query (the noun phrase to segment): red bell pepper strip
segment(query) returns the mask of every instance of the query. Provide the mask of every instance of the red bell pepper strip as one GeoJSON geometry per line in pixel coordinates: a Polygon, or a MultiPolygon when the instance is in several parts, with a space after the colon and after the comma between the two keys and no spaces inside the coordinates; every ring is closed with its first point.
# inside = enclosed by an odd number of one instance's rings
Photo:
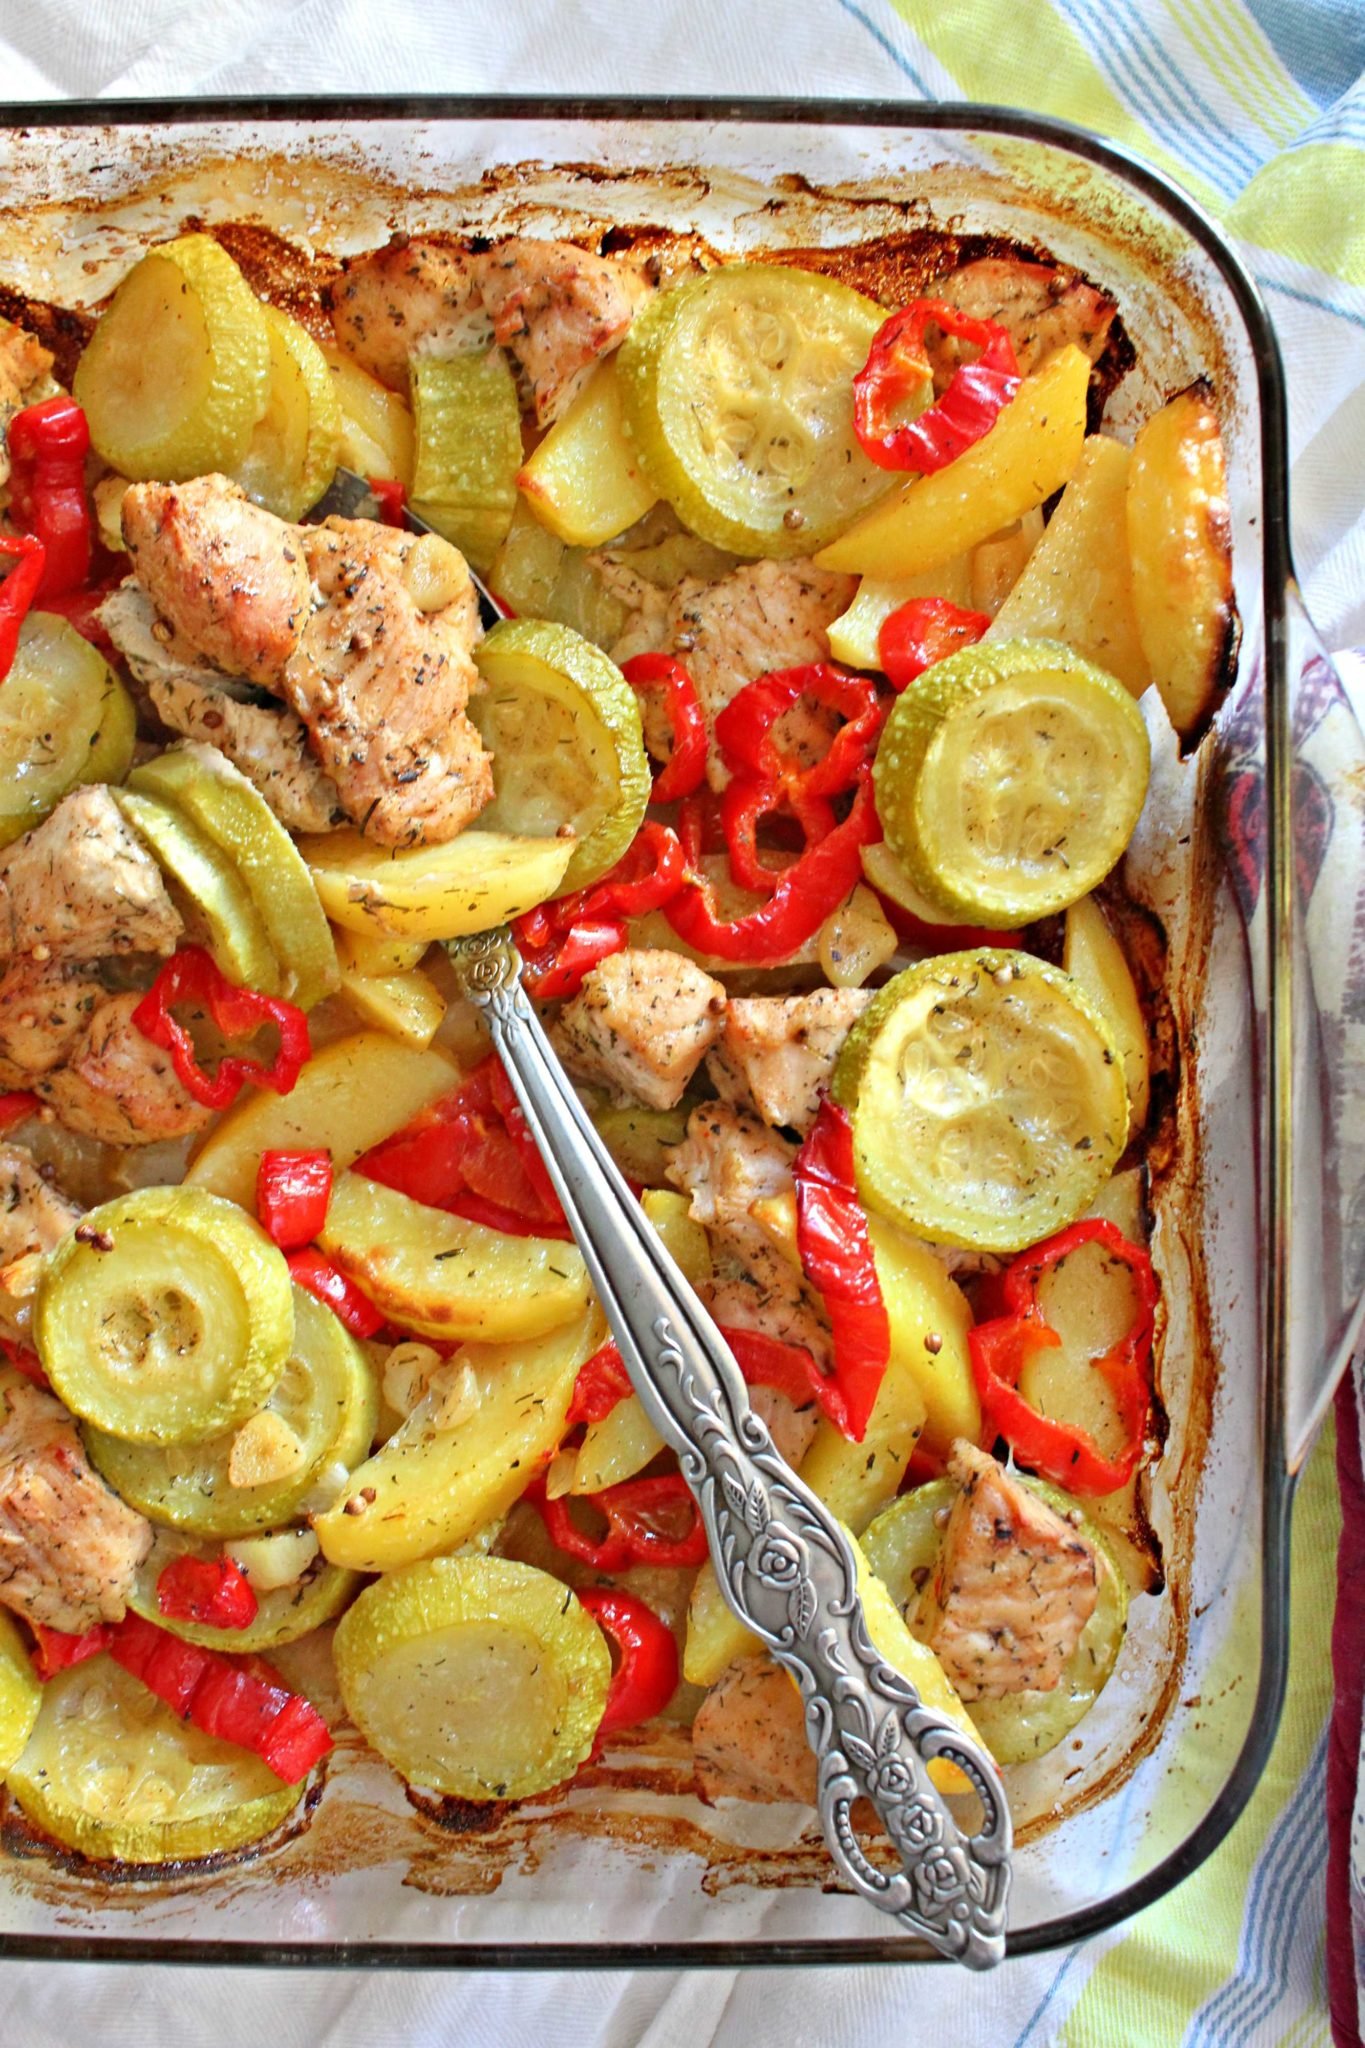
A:
{"type": "Polygon", "coordinates": [[[601,962],[626,948],[628,941],[627,924],[619,918],[584,919],[561,930],[542,947],[522,946],[523,986],[534,1001],[566,1000],[578,992],[586,975],[601,962]]]}
{"type": "Polygon", "coordinates": [[[880,627],[878,644],[883,671],[896,691],[902,691],[928,668],[961,648],[979,641],[992,622],[989,614],[959,607],[943,597],[930,597],[910,600],[889,614],[880,627]]]}
{"type": "Polygon", "coordinates": [[[868,677],[852,674],[827,661],[766,673],[743,687],[716,719],[716,742],[731,772],[812,796],[830,797],[851,789],[874,751],[886,711],[873,681],[868,677]],[[813,764],[804,764],[779,749],[773,730],[781,716],[804,697],[835,713],[845,722],[835,732],[825,756],[813,764]]]}
{"type": "Polygon", "coordinates": [[[256,1199],[258,1219],[275,1243],[288,1252],[312,1243],[324,1226],[333,1184],[333,1170],[330,1152],[322,1149],[301,1151],[267,1150],[262,1153],[258,1169],[256,1199]]]}
{"type": "Polygon", "coordinates": [[[867,360],[853,381],[855,433],[866,456],[883,469],[928,473],[942,468],[986,434],[1022,381],[1010,336],[999,323],[969,317],[943,301],[920,299],[890,316],[873,339],[867,360]],[[977,360],[958,366],[942,396],[911,422],[893,424],[895,408],[930,385],[933,374],[924,335],[931,323],[944,333],[981,348],[977,360]]]}
{"type": "Polygon", "coordinates": [[[600,1571],[614,1573],[635,1565],[690,1566],[702,1564],[708,1554],[706,1533],[694,1498],[680,1473],[627,1480],[584,1498],[606,1518],[607,1530],[599,1540],[591,1537],[573,1520],[567,1497],[548,1499],[540,1486],[526,1496],[539,1511],[557,1548],[600,1571]]]}
{"type": "Polygon", "coordinates": [[[356,1170],[430,1207],[442,1208],[512,1234],[569,1238],[571,1234],[543,1162],[496,1055],[489,1055],[458,1087],[356,1162],[356,1170]]]}
{"type": "Polygon", "coordinates": [[[757,832],[766,819],[788,811],[800,828],[805,851],[818,844],[834,830],[837,822],[832,805],[822,797],[808,795],[799,789],[789,793],[773,783],[733,775],[721,798],[721,818],[732,878],[742,887],[761,893],[769,893],[776,887],[784,868],[761,859],[757,832]]]}
{"type": "Polygon", "coordinates": [[[1019,1256],[996,1282],[1005,1312],[968,1330],[969,1351],[987,1430],[1004,1437],[1022,1464],[1079,1497],[1102,1497],[1127,1484],[1142,1454],[1151,1401],[1151,1355],[1157,1287],[1149,1255],[1106,1220],[1086,1218],[1019,1256]],[[1020,1373],[1034,1351],[1059,1345],[1062,1339],[1045,1321],[1036,1295],[1040,1278],[1081,1247],[1094,1242],[1130,1270],[1137,1300],[1133,1324],[1110,1350],[1093,1362],[1112,1390],[1123,1429],[1123,1443],[1116,1454],[1106,1457],[1083,1426],[1043,1415],[1017,1391],[1020,1373]]]}
{"type": "Polygon", "coordinates": [[[379,507],[380,521],[388,526],[401,528],[404,524],[403,514],[407,499],[407,488],[401,481],[394,479],[381,479],[370,477],[365,480],[379,507]]]}
{"type": "Polygon", "coordinates": [[[85,459],[91,443],[85,412],[67,395],[58,395],[19,410],[10,421],[7,435],[10,458],[10,510],[15,523],[42,543],[46,551],[40,596],[56,596],[78,589],[88,578],[92,552],[92,523],[85,485],[85,459]]]}
{"type": "Polygon", "coordinates": [[[307,1698],[290,1692],[279,1675],[260,1659],[238,1659],[185,1641],[130,1612],[113,1632],[109,1650],[114,1659],[186,1720],[203,1731],[258,1754],[283,1781],[297,1784],[334,1745],[326,1724],[307,1698]]]}
{"type": "Polygon", "coordinates": [[[23,1376],[44,1390],[50,1390],[50,1384],[37,1354],[29,1348],[7,1337],[0,1337],[0,1353],[11,1366],[23,1376]]]}
{"type": "Polygon", "coordinates": [[[835,1360],[833,1383],[825,1408],[848,1440],[862,1442],[884,1376],[890,1352],[890,1324],[876,1269],[866,1216],[856,1188],[852,1127],[846,1111],[825,1099],[794,1163],[797,1207],[797,1241],[803,1272],[823,1297],[830,1320],[835,1360]]]}
{"type": "Polygon", "coordinates": [[[662,1711],[678,1686],[679,1666],[676,1639],[673,1632],[645,1602],[619,1588],[584,1588],[576,1595],[581,1606],[594,1617],[616,1652],[617,1660],[597,1734],[598,1738],[619,1729],[639,1725],[662,1711]]]}
{"type": "MultiPolygon", "coordinates": [[[[748,1386],[768,1386],[786,1395],[799,1408],[814,1398],[824,1407],[834,1382],[821,1371],[811,1353],[803,1347],[792,1345],[764,1333],[722,1325],[719,1332],[729,1346],[748,1386]]],[[[599,1423],[634,1390],[617,1345],[609,1340],[580,1368],[567,1416],[567,1425],[599,1423]]]]}
{"type": "Polygon", "coordinates": [[[804,944],[861,878],[860,848],[881,837],[868,767],[862,768],[849,814],[822,840],[808,848],[793,864],[778,873],[768,901],[730,920],[719,916],[710,883],[695,869],[700,850],[689,849],[690,821],[680,816],[684,845],[693,873],[690,883],[664,908],[672,929],[698,952],[729,961],[752,963],[781,959],[804,944]]]}
{"type": "Polygon", "coordinates": [[[315,1248],[309,1247],[287,1253],[287,1262],[292,1279],[334,1313],[351,1333],[361,1339],[373,1337],[385,1324],[385,1316],[363,1291],[315,1248]]]}
{"type": "Polygon", "coordinates": [[[637,694],[654,688],[662,692],[673,739],[666,763],[655,772],[650,800],[660,804],[675,802],[695,792],[705,773],[707,746],[706,721],[694,683],[685,667],[671,655],[647,651],[622,663],[622,673],[637,694]]]}
{"type": "Polygon", "coordinates": [[[0,1093],[0,1133],[8,1131],[38,1112],[42,1106],[41,1100],[33,1091],[15,1090],[0,1093]]]}
{"type": "Polygon", "coordinates": [[[259,1608],[256,1596],[240,1567],[230,1558],[207,1559],[184,1554],[167,1563],[157,1578],[157,1605],[160,1613],[168,1618],[224,1629],[244,1629],[255,1619],[259,1608]]]}
{"type": "Polygon", "coordinates": [[[37,1675],[45,1682],[61,1671],[70,1668],[108,1648],[115,1632],[111,1624],[98,1623],[82,1633],[71,1633],[58,1630],[31,1620],[27,1623],[35,1638],[31,1659],[37,1675]]]}
{"type": "Polygon", "coordinates": [[[45,550],[42,542],[26,534],[0,534],[0,556],[17,557],[17,564],[0,583],[0,681],[7,677],[17,653],[20,629],[37,596],[44,572],[45,550]]]}
{"type": "Polygon", "coordinates": [[[184,946],[163,966],[132,1016],[141,1034],[169,1053],[176,1074],[195,1100],[214,1110],[227,1109],[247,1083],[285,1096],[293,1088],[312,1051],[306,1014],[291,1002],[235,986],[225,978],[206,949],[184,946]],[[200,1004],[227,1038],[246,1038],[268,1023],[278,1028],[279,1046],[269,1065],[234,1054],[224,1055],[212,1077],[199,1065],[192,1037],[172,1014],[176,1004],[200,1004]]]}
{"type": "Polygon", "coordinates": [[[560,1000],[576,993],[586,972],[628,944],[626,920],[643,916],[668,902],[685,883],[686,869],[682,846],[672,829],[656,820],[645,820],[622,859],[595,884],[533,909],[512,923],[525,966],[524,984],[534,1000],[560,1000]]]}

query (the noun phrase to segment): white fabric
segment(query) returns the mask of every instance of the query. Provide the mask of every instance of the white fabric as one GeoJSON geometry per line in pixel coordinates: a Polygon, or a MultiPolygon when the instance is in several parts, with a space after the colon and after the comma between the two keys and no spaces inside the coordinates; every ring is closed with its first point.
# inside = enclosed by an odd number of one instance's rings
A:
{"type": "MultiPolygon", "coordinates": [[[[7,100],[133,95],[430,92],[753,94],[895,98],[953,91],[940,66],[907,36],[889,5],[836,0],[501,0],[158,0],[0,0],[0,79],[7,100]]],[[[984,1980],[943,1969],[539,1975],[274,1972],[9,1964],[2,1975],[7,2036],[29,2048],[65,2048],[84,2040],[109,2048],[238,2048],[267,2040],[275,2048],[491,2048],[571,2042],[581,2048],[745,2048],[776,2041],[839,2048],[912,2041],[984,2048],[1052,2042],[1096,1960],[1118,1934],[1086,1946],[1082,1968],[1064,1954],[1011,1963],[984,1980]]],[[[1365,395],[1343,365],[1341,324],[1288,295],[1273,302],[1300,385],[1293,426],[1300,466],[1296,532],[1310,599],[1329,645],[1365,639],[1365,523],[1360,516],[1359,465],[1342,465],[1342,448],[1365,446],[1365,395]]]]}

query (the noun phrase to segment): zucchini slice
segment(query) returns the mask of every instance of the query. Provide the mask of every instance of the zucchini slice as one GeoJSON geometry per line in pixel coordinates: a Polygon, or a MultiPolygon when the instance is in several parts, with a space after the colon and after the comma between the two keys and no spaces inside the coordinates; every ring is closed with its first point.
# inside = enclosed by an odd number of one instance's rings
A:
{"type": "Polygon", "coordinates": [[[435,1558],[389,1574],[363,1591],[338,1626],[334,1647],[338,1679],[348,1712],[372,1746],[411,1783],[477,1802],[525,1797],[565,1781],[590,1752],[611,1680],[611,1660],[603,1633],[565,1584],[532,1566],[482,1555],[435,1558]]]}
{"type": "Polygon", "coordinates": [[[379,1387],[365,1354],[333,1314],[298,1287],[292,1289],[295,1321],[294,1346],[265,1405],[297,1438],[304,1454],[292,1473],[276,1482],[250,1487],[234,1486],[229,1475],[235,1428],[194,1444],[145,1444],[126,1441],[95,1428],[85,1429],[86,1448],[96,1469],[127,1502],[154,1520],[204,1538],[229,1538],[279,1526],[294,1517],[319,1480],[335,1470],[336,1484],[368,1455],[378,1419],[379,1387]]]}
{"type": "Polygon", "coordinates": [[[124,278],[90,338],[75,373],[72,393],[86,412],[94,449],[111,468],[130,480],[178,481],[216,471],[233,473],[244,456],[255,425],[266,409],[270,390],[271,343],[262,308],[229,255],[207,234],[190,234],[150,250],[124,278]]]}
{"type": "Polygon", "coordinates": [[[339,458],[342,432],[341,412],[331,371],[317,343],[298,322],[272,305],[260,306],[269,344],[269,381],[267,403],[234,474],[255,501],[286,521],[296,521],[321,497],[334,476],[339,458]]]}
{"type": "Polygon", "coordinates": [[[25,1639],[16,1623],[8,1613],[0,1613],[0,1772],[8,1771],[22,1753],[30,1738],[39,1713],[43,1687],[35,1672],[25,1639]]]}
{"type": "Polygon", "coordinates": [[[68,792],[82,783],[121,783],[132,758],[137,718],[132,700],[101,655],[64,619],[41,610],[30,613],[21,626],[16,654],[0,695],[0,846],[7,845],[41,822],[68,792]]]}
{"type": "Polygon", "coordinates": [[[359,1576],[318,1558],[313,1567],[293,1582],[259,1595],[256,1618],[244,1629],[224,1629],[165,1616],[157,1603],[157,1585],[161,1572],[181,1555],[217,1559],[222,1555],[221,1545],[160,1528],[128,1595],[128,1607],[170,1633],[201,1646],[233,1654],[259,1654],[288,1643],[335,1619],[361,1584],[359,1576]]]}
{"type": "Polygon", "coordinates": [[[205,942],[222,974],[235,985],[271,995],[282,994],[282,971],[264,921],[238,869],[223,851],[177,807],[142,791],[118,788],[111,793],[126,819],[151,850],[172,884],[178,886],[192,917],[202,924],[205,942]]]}
{"type": "Polygon", "coordinates": [[[417,355],[410,367],[415,426],[415,453],[411,496],[414,511],[459,549],[478,570],[485,573],[509,529],[517,498],[516,479],[523,455],[516,382],[506,355],[497,347],[445,357],[417,355]]]}
{"type": "Polygon", "coordinates": [[[933,665],[898,699],[879,742],[874,772],[877,807],[888,842],[915,886],[946,920],[1009,929],[1065,909],[1096,886],[1122,856],[1143,807],[1151,755],[1144,718],[1122,683],[1057,642],[1016,640],[974,645],[933,665]]]}
{"type": "Polygon", "coordinates": [[[220,1197],[185,1187],[144,1187],[99,1206],[60,1243],[44,1267],[33,1310],[34,1341],[50,1381],[72,1413],[117,1437],[153,1445],[198,1443],[241,1421],[262,1405],[281,1376],[295,1335],[292,1290],[284,1257],[254,1220],[220,1197]]]}
{"type": "Polygon", "coordinates": [[[572,835],[574,850],[559,886],[562,892],[586,887],[608,871],[625,852],[645,815],[651,784],[637,695],[605,653],[566,627],[535,620],[506,620],[493,627],[474,654],[486,688],[471,700],[469,710],[494,761],[495,798],[482,816],[489,827],[551,840],[572,835]]]}
{"type": "MultiPolygon", "coordinates": [[[[1128,1601],[1127,1585],[1106,1540],[1092,1521],[1082,1515],[1077,1530],[1095,1551],[1101,1569],[1097,1604],[1055,1689],[1026,1691],[993,1699],[976,1699],[962,1705],[997,1762],[1010,1765],[1031,1760],[1056,1747],[1091,1707],[1111,1675],[1125,1636],[1128,1601]]],[[[938,1553],[942,1529],[935,1516],[952,1506],[957,1490],[952,1479],[935,1480],[896,1500],[869,1525],[860,1542],[868,1563],[900,1611],[912,1607],[938,1553]]],[[[1058,1512],[1071,1517],[1081,1512],[1075,1499],[1040,1480],[1014,1475],[1058,1512]]]]}
{"type": "Polygon", "coordinates": [[[351,829],[300,840],[299,846],[326,914],[338,925],[363,935],[430,940],[462,936],[510,921],[560,891],[575,846],[567,839],[525,837],[478,826],[441,845],[388,850],[351,829]]]}
{"type": "Polygon", "coordinates": [[[1033,1245],[1081,1215],[1123,1152],[1130,1117],[1122,1059],[1101,1016],[1071,977],[1024,952],[984,950],[934,956],[903,971],[882,989],[850,1030],[835,1065],[830,1092],[852,1117],[858,1187],[868,1205],[931,1241],[994,1252],[1013,1252],[1033,1245]]]}
{"type": "Polygon", "coordinates": [[[737,262],[660,294],[637,315],[617,360],[625,423],[646,476],[694,534],[746,557],[803,556],[838,534],[892,483],[863,453],[853,429],[852,383],[886,314],[874,302],[833,279],[789,266],[737,262]]]}
{"type": "Polygon", "coordinates": [[[131,790],[160,800],[186,816],[193,827],[226,857],[237,873],[257,913],[279,967],[280,992],[307,1010],[337,988],[339,980],[334,942],[310,875],[291,838],[254,785],[214,748],[191,742],[166,752],[138,767],[128,781],[131,790]]]}
{"type": "Polygon", "coordinates": [[[282,1822],[299,1801],[301,1787],[283,1784],[265,1762],[247,1750],[194,1728],[104,1653],[100,1654],[59,1673],[45,1685],[36,1726],[23,1754],[7,1773],[6,1785],[28,1819],[63,1846],[90,1858],[129,1864],[157,1864],[222,1854],[258,1840],[282,1822]]]}

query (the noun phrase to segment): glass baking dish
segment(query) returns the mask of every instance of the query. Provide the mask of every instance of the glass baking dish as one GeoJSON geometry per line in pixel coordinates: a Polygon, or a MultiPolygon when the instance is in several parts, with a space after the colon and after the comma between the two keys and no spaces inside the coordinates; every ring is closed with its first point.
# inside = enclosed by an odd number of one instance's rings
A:
{"type": "MultiPolygon", "coordinates": [[[[1354,1121],[1360,1004],[1350,949],[1361,866],[1362,736],[1298,603],[1288,553],[1284,392],[1277,348],[1255,287],[1208,218],[1155,172],[1082,132],[996,108],[807,104],[352,100],[19,107],[3,115],[0,284],[63,306],[96,304],[143,246],[196,221],[253,221],[338,255],[376,244],[397,227],[552,233],[656,223],[737,251],[869,240],[935,226],[1040,244],[1115,293],[1138,357],[1107,415],[1119,429],[1201,373],[1215,381],[1228,446],[1236,589],[1243,634],[1237,682],[1202,749],[1186,764],[1156,722],[1153,800],[1128,860],[1129,888],[1165,925],[1177,1088],[1165,1121],[1151,1196],[1165,1313],[1160,1386],[1169,1436],[1150,1510],[1167,1558],[1166,1594],[1137,1598],[1118,1674],[1072,1743],[1011,1776],[1017,1845],[1008,1945],[1015,1954],[1077,1941],[1157,1899],[1206,1857],[1239,1814],[1269,1754],[1288,1653],[1288,1521],[1295,1474],[1356,1332],[1365,1147],[1354,1121]]],[[[218,1866],[112,1880],[55,1856],[9,1814],[0,1830],[0,1954],[54,1958],[499,1968],[925,1960],[927,1952],[837,1889],[811,1816],[793,1807],[708,1809],[692,1792],[686,1733],[628,1740],[562,1793],[478,1817],[424,1805],[344,1733],[320,1794],[264,1852],[218,1866]]]]}

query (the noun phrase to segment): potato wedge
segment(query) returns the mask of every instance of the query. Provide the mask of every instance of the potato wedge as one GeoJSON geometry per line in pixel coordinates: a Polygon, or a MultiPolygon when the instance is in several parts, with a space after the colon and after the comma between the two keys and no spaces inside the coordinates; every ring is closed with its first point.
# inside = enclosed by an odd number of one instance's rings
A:
{"type": "Polygon", "coordinates": [[[509,1236],[430,1207],[360,1175],[344,1173],[337,1178],[319,1244],[333,1262],[402,1330],[459,1342],[505,1342],[535,1338],[573,1318],[588,1303],[590,1290],[586,1267],[576,1247],[559,1240],[509,1236]]]}
{"type": "Polygon", "coordinates": [[[405,974],[419,965],[428,951],[431,942],[420,939],[394,939],[380,932],[359,933],[335,927],[333,932],[339,968],[353,974],[380,978],[405,974]]]}
{"type": "Polygon", "coordinates": [[[555,423],[518,474],[517,486],[540,522],[569,545],[596,547],[627,530],[657,501],[657,494],[644,476],[624,430],[615,358],[610,357],[598,365],[585,389],[562,418],[555,423]]]}
{"type": "Polygon", "coordinates": [[[421,1402],[387,1443],[352,1475],[336,1505],[313,1521],[323,1553],[330,1561],[364,1571],[386,1571],[453,1548],[508,1511],[559,1445],[579,1368],[605,1338],[605,1321],[594,1305],[535,1343],[468,1344],[457,1359],[472,1366],[479,1388],[479,1405],[458,1430],[436,1430],[427,1402],[421,1402]],[[347,1512],[351,1500],[360,1501],[362,1512],[347,1512]]]}
{"type": "Polygon", "coordinates": [[[415,969],[388,976],[369,976],[341,969],[341,993],[360,1020],[388,1034],[407,1046],[422,1049],[430,1044],[445,1017],[446,1007],[444,996],[428,976],[415,969]]]}
{"type": "Polygon", "coordinates": [[[972,609],[995,617],[1026,568],[1044,532],[1041,508],[1037,507],[979,544],[970,553],[970,595],[962,601],[972,609]]]}
{"type": "Polygon", "coordinates": [[[881,578],[909,578],[937,568],[1026,514],[1071,478],[1083,447],[1090,362],[1080,349],[1067,344],[1026,378],[989,433],[940,471],[911,481],[814,556],[815,566],[881,578]]]}
{"type": "Polygon", "coordinates": [[[1153,678],[1139,635],[1127,544],[1127,498],[1132,452],[1112,437],[1097,434],[1086,439],[1078,466],[1044,535],[986,635],[987,639],[1044,638],[1058,640],[1119,678],[1134,696],[1140,696],[1153,678]]]}
{"type": "Polygon", "coordinates": [[[1200,381],[1178,396],[1147,422],[1135,438],[1127,498],[1127,529],[1138,630],[1151,675],[1184,747],[1192,745],[1205,728],[1230,677],[1237,630],[1232,580],[1231,533],[1222,440],[1209,386],[1200,381]]]}
{"type": "Polygon", "coordinates": [[[1114,1393],[1093,1362],[1111,1350],[1133,1324],[1137,1297],[1130,1269],[1097,1243],[1082,1246],[1040,1278],[1037,1299],[1044,1319],[1062,1340],[1058,1346],[1033,1350],[1020,1375],[1019,1388],[1023,1397],[1043,1414],[1062,1418],[1087,1430],[1105,1456],[1117,1453],[1125,1437],[1114,1393]]]}
{"type": "Polygon", "coordinates": [[[292,1092],[283,1097],[264,1091],[250,1091],[212,1128],[186,1172],[185,1181],[231,1199],[253,1213],[260,1156],[264,1150],[329,1148],[335,1167],[340,1171],[459,1083],[460,1069],[439,1047],[416,1052],[383,1033],[366,1031],[348,1035],[322,1048],[304,1067],[292,1092]]]}
{"type": "Polygon", "coordinates": [[[1089,997],[1107,1025],[1122,1058],[1130,1106],[1129,1137],[1145,1125],[1150,1097],[1150,1054],[1147,1028],[1134,980],[1123,951],[1093,895],[1072,904],[1066,913],[1063,966],[1089,997]]]}
{"type": "Polygon", "coordinates": [[[354,359],[335,349],[323,351],[333,382],[340,413],[339,461],[368,478],[397,480],[410,490],[413,475],[414,427],[410,407],[404,398],[369,375],[354,359]]]}
{"type": "Polygon", "coordinates": [[[380,847],[353,829],[299,840],[299,848],[312,873],[319,898],[332,921],[358,933],[424,940],[461,936],[507,922],[556,893],[575,848],[572,839],[524,837],[474,828],[445,844],[392,850],[380,847]]]}

